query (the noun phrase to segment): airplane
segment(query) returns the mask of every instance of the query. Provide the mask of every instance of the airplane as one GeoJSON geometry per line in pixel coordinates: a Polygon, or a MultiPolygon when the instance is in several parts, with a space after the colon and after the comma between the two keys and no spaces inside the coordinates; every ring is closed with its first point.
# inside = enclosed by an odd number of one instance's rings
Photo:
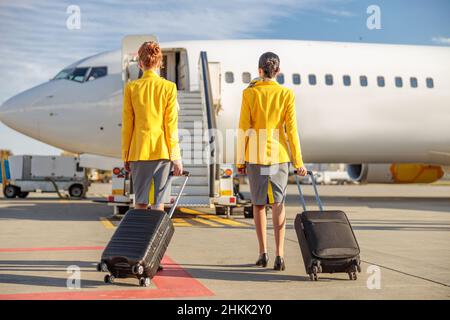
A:
{"type": "MultiPolygon", "coordinates": [[[[207,53],[218,130],[236,129],[238,123],[242,91],[257,74],[258,57],[267,50],[279,54],[281,62],[281,72],[277,78],[279,83],[293,90],[296,96],[297,119],[304,161],[308,163],[347,163],[350,177],[360,181],[393,182],[433,182],[443,175],[442,167],[450,164],[450,48],[426,46],[288,40],[243,40],[180,41],[161,43],[164,59],[161,75],[177,84],[180,95],[201,91],[201,81],[199,71],[199,56],[202,51],[207,53]]],[[[121,126],[123,74],[121,49],[87,57],[66,67],[49,81],[13,96],[0,107],[0,120],[10,128],[48,144],[71,152],[117,158],[121,155],[120,133],[121,126]]],[[[234,163],[234,152],[223,154],[223,163],[234,163]]]]}

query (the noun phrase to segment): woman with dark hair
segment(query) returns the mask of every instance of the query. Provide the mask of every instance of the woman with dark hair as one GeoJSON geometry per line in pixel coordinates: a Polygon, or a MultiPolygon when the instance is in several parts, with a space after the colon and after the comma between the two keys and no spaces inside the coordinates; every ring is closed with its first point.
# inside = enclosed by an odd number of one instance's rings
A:
{"type": "Polygon", "coordinates": [[[255,265],[266,267],[269,260],[267,252],[266,229],[267,223],[265,209],[265,205],[272,205],[272,217],[275,236],[276,249],[275,270],[285,270],[284,258],[285,214],[284,204],[288,179],[289,165],[291,161],[297,170],[297,174],[305,176],[307,171],[303,164],[297,127],[294,92],[278,84],[275,79],[280,70],[280,58],[272,52],[266,52],[259,58],[259,78],[252,81],[243,93],[239,127],[237,153],[237,166],[239,172],[248,174],[255,223],[259,247],[259,257],[255,265]]]}
{"type": "Polygon", "coordinates": [[[149,203],[155,209],[163,210],[163,190],[170,173],[171,166],[174,166],[174,175],[181,175],[183,169],[182,165],[178,140],[178,116],[177,89],[176,84],[160,77],[157,72],[162,63],[162,52],[159,44],[153,41],[149,41],[142,44],[138,51],[139,67],[143,72],[142,78],[127,83],[124,92],[122,130],[122,156],[126,170],[131,171],[136,205],[136,209],[147,209],[149,203]]]}

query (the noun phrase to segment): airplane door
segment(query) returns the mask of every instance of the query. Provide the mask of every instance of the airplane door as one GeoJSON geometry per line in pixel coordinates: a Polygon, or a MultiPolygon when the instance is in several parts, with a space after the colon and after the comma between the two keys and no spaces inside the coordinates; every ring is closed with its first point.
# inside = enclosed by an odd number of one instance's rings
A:
{"type": "Polygon", "coordinates": [[[149,41],[158,41],[156,35],[127,35],[122,40],[122,80],[124,85],[130,81],[140,78],[142,74],[138,66],[138,49],[144,42],[149,41]]]}
{"type": "Polygon", "coordinates": [[[214,108],[217,115],[222,110],[221,103],[221,76],[220,63],[218,62],[209,62],[208,64],[210,76],[211,86],[214,108]]]}

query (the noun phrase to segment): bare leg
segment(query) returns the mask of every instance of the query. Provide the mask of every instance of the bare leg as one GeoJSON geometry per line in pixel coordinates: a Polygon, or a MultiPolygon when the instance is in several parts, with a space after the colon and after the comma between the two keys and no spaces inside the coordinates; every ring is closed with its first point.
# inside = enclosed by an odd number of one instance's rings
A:
{"type": "Polygon", "coordinates": [[[267,222],[265,210],[265,206],[263,205],[254,205],[253,207],[253,211],[254,219],[256,230],[259,246],[259,252],[260,254],[268,252],[267,251],[267,241],[266,236],[267,222]]]}
{"type": "Polygon", "coordinates": [[[285,212],[285,208],[284,203],[274,203],[272,209],[272,216],[274,232],[275,237],[276,249],[276,256],[280,256],[283,257],[284,253],[285,226],[286,224],[285,212]]]}
{"type": "Polygon", "coordinates": [[[135,205],[135,209],[146,209],[148,208],[148,204],[140,204],[136,203],[135,205]]]}

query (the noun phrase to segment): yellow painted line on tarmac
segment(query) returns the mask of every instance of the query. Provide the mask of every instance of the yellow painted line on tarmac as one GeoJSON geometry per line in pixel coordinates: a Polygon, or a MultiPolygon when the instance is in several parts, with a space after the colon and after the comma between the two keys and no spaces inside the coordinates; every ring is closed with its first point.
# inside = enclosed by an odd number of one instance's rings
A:
{"type": "Polygon", "coordinates": [[[100,217],[100,220],[104,227],[108,229],[114,228],[115,227],[113,223],[108,219],[104,217],[100,217]]]}
{"type": "Polygon", "coordinates": [[[178,227],[185,226],[192,226],[192,224],[191,224],[184,219],[182,218],[172,218],[173,223],[175,227],[180,226],[178,227]]]}
{"type": "Polygon", "coordinates": [[[197,222],[201,224],[204,224],[213,227],[220,227],[221,225],[210,220],[199,217],[194,217],[196,218],[192,218],[188,219],[197,222]]]}
{"type": "Polygon", "coordinates": [[[220,224],[222,224],[230,226],[247,226],[244,224],[236,221],[232,219],[222,218],[215,215],[209,214],[204,213],[190,208],[179,208],[180,212],[193,215],[200,216],[202,217],[200,218],[211,220],[220,224]]]}

